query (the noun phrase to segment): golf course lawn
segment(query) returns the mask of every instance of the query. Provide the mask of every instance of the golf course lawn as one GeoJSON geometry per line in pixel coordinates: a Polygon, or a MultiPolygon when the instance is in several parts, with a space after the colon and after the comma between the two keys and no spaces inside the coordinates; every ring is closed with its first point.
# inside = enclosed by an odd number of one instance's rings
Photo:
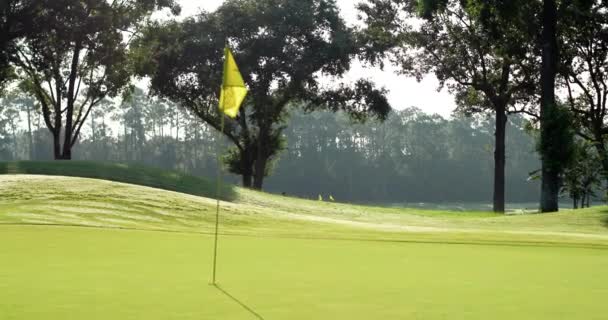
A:
{"type": "Polygon", "coordinates": [[[165,171],[117,164],[78,163],[25,163],[0,164],[0,205],[0,320],[129,319],[426,319],[582,319],[608,319],[605,303],[608,296],[608,206],[556,213],[504,215],[482,212],[456,212],[362,206],[285,197],[227,186],[220,217],[218,287],[210,285],[216,205],[210,181],[165,171]]]}
{"type": "Polygon", "coordinates": [[[218,274],[219,284],[225,293],[210,285],[212,237],[179,233],[50,226],[0,226],[0,319],[9,319],[422,319],[606,319],[605,299],[608,295],[608,250],[600,249],[525,246],[435,244],[397,242],[312,240],[265,237],[221,236],[218,274]]]}

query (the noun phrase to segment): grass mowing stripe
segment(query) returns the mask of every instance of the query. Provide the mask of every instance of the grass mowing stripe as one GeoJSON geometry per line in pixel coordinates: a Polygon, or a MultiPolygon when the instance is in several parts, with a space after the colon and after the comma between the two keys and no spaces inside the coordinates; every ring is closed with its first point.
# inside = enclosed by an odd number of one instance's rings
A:
{"type": "MultiPolygon", "coordinates": [[[[413,235],[411,239],[404,238],[400,239],[395,239],[346,237],[338,235],[334,237],[328,236],[306,236],[294,234],[290,235],[268,234],[259,234],[231,232],[220,232],[219,236],[226,236],[252,238],[282,239],[291,240],[306,240],[313,241],[317,240],[328,241],[372,242],[385,243],[402,243],[425,244],[460,245],[496,246],[519,247],[545,247],[552,248],[556,247],[589,249],[602,250],[608,250],[608,244],[581,243],[558,241],[551,242],[526,240],[518,241],[490,240],[464,240],[460,241],[447,239],[443,240],[430,238],[431,239],[417,239],[413,235]]],[[[156,232],[199,235],[205,235],[209,236],[214,235],[213,230],[194,232],[194,231],[147,228],[139,228],[115,225],[117,226],[66,224],[34,223],[0,223],[0,226],[36,226],[59,227],[85,228],[106,229],[113,229],[131,231],[156,232]]]]}

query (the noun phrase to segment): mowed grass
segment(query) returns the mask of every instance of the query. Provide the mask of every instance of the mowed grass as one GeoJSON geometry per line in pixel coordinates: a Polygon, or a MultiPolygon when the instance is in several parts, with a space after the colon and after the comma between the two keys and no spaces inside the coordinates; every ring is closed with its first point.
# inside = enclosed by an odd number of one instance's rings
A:
{"type": "Polygon", "coordinates": [[[608,293],[608,254],[606,250],[556,247],[399,243],[358,241],[314,240],[235,236],[221,237],[218,276],[220,286],[228,295],[209,284],[210,276],[212,238],[204,235],[86,228],[23,226],[1,226],[0,231],[0,262],[0,319],[536,319],[606,319],[605,298],[608,293]]]}
{"type": "MultiPolygon", "coordinates": [[[[0,174],[27,174],[95,178],[118,182],[129,183],[200,196],[216,197],[216,182],[210,180],[188,175],[177,171],[164,170],[133,163],[98,162],[84,161],[14,161],[12,162],[0,162],[0,174]]],[[[222,188],[222,199],[227,200],[234,199],[235,194],[232,186],[227,185],[222,188]]]]}
{"type": "MultiPolygon", "coordinates": [[[[210,286],[215,200],[184,193],[96,179],[56,176],[24,175],[1,175],[0,180],[0,319],[537,319],[607,319],[604,301],[608,291],[608,210],[604,207],[542,215],[518,215],[508,216],[477,212],[463,213],[358,206],[290,198],[229,187],[233,193],[229,202],[222,202],[218,287],[210,286]]],[[[107,176],[104,166],[93,163],[77,163],[81,170],[107,176]]],[[[26,162],[40,173],[58,171],[50,162],[41,167],[26,162]]],[[[143,168],[155,180],[171,173],[143,168]]],[[[62,170],[70,170],[70,164],[61,163],[62,170]]]]}

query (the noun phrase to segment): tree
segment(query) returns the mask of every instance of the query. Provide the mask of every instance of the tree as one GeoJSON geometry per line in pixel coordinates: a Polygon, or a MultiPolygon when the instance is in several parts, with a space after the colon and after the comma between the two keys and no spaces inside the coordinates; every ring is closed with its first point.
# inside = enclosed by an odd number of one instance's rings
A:
{"type": "MultiPolygon", "coordinates": [[[[23,91],[18,88],[8,91],[3,100],[5,115],[9,121],[10,127],[14,128],[13,135],[14,144],[17,145],[16,136],[16,132],[19,126],[20,113],[25,111],[27,126],[27,152],[26,152],[28,159],[32,159],[34,152],[34,143],[32,129],[32,123],[37,107],[35,103],[36,102],[34,98],[28,95],[23,93],[23,91]],[[12,119],[9,119],[9,115],[12,115],[12,119]]],[[[15,155],[18,150],[14,150],[15,155]]]]}
{"type": "MultiPolygon", "coordinates": [[[[541,123],[538,145],[538,150],[541,157],[542,164],[541,171],[541,185],[545,185],[545,188],[549,188],[547,181],[553,182],[553,177],[547,180],[547,172],[552,174],[556,172],[559,174],[556,178],[558,193],[563,183],[562,178],[565,170],[572,164],[576,157],[576,153],[575,134],[576,128],[572,112],[564,104],[557,104],[557,105],[544,111],[544,123],[541,123]],[[543,136],[543,133],[550,132],[554,134],[551,137],[543,136]]],[[[547,201],[547,189],[543,189],[545,192],[545,201],[547,201]]],[[[541,201],[541,212],[548,212],[542,208],[542,202],[541,201]]],[[[553,188],[553,184],[549,187],[553,188]]]]}
{"type": "Polygon", "coordinates": [[[115,116],[114,120],[118,120],[123,126],[123,161],[143,161],[143,147],[146,141],[144,109],[149,101],[143,91],[136,87],[133,91],[125,95],[119,108],[121,112],[115,116]]]}
{"type": "Polygon", "coordinates": [[[40,11],[36,27],[40,32],[30,35],[20,42],[16,49],[17,53],[13,60],[21,75],[28,82],[27,91],[35,96],[40,104],[45,124],[53,136],[54,159],[71,159],[73,146],[77,143],[81,129],[94,107],[107,97],[115,97],[126,87],[130,80],[131,72],[128,61],[128,34],[136,33],[148,16],[157,8],[172,7],[177,13],[178,7],[170,0],[146,0],[114,1],[110,2],[103,0],[86,1],[76,0],[47,0],[38,3],[45,9],[40,11]]]}
{"type": "MultiPolygon", "coordinates": [[[[385,121],[371,120],[364,123],[353,121],[347,113],[326,111],[306,112],[302,106],[292,106],[284,134],[289,145],[276,162],[272,175],[265,180],[264,189],[268,191],[316,199],[320,193],[325,200],[331,195],[340,202],[399,204],[408,206],[439,205],[440,201],[455,209],[469,207],[471,203],[485,203],[492,195],[493,162],[491,158],[495,123],[491,115],[455,115],[449,118],[428,114],[414,107],[391,111],[385,121]]],[[[216,143],[221,145],[220,150],[230,146],[230,142],[222,136],[219,142],[217,132],[184,108],[168,107],[178,112],[182,123],[178,141],[175,129],[170,135],[167,123],[164,137],[154,137],[153,128],[146,125],[156,113],[145,112],[155,104],[145,91],[134,89],[124,102],[113,101],[98,105],[89,117],[78,146],[74,150],[73,159],[99,161],[137,162],[166,169],[181,170],[186,174],[209,177],[217,172],[216,143]]],[[[527,173],[540,166],[535,150],[535,140],[523,130],[527,121],[520,115],[509,116],[507,131],[508,160],[506,193],[511,202],[530,202],[535,200],[538,184],[526,181],[527,173]]],[[[6,116],[0,117],[0,160],[26,159],[49,160],[52,151],[48,142],[52,138],[38,113],[31,119],[32,135],[35,142],[33,156],[28,158],[28,132],[25,105],[12,102],[21,114],[16,133],[16,147],[12,128],[6,116]]],[[[241,181],[237,175],[227,175],[226,180],[235,183],[241,181]]],[[[591,161],[598,168],[595,156],[591,161]]]]}
{"type": "Polygon", "coordinates": [[[552,159],[548,148],[554,147],[558,147],[559,141],[553,138],[553,128],[560,127],[552,125],[553,119],[549,116],[557,107],[555,93],[555,86],[559,54],[557,42],[557,4],[555,0],[543,0],[541,45],[542,51],[541,80],[540,81],[541,88],[540,111],[540,133],[541,147],[540,152],[542,161],[541,176],[541,191],[540,208],[541,212],[553,212],[558,211],[559,180],[561,165],[552,159]]]}
{"type": "Polygon", "coordinates": [[[565,18],[559,23],[563,34],[561,38],[560,84],[566,88],[568,93],[567,101],[580,127],[577,134],[590,142],[596,150],[604,179],[608,186],[608,147],[606,143],[606,136],[608,132],[608,114],[607,110],[608,94],[608,30],[606,26],[608,5],[602,2],[592,1],[588,2],[577,2],[571,5],[571,9],[564,12],[565,18]]]}
{"type": "Polygon", "coordinates": [[[90,119],[90,136],[88,137],[89,147],[88,151],[91,158],[98,159],[105,161],[110,160],[111,155],[109,145],[111,142],[112,136],[111,138],[112,131],[110,127],[106,122],[112,113],[115,107],[114,102],[104,98],[91,113],[89,117],[90,119]]]}
{"type": "Polygon", "coordinates": [[[14,97],[10,97],[12,98],[0,100],[0,103],[4,104],[3,108],[0,111],[0,118],[2,118],[3,125],[5,128],[5,141],[9,143],[10,147],[8,148],[11,150],[10,159],[16,159],[18,150],[17,139],[18,124],[20,120],[20,105],[15,102],[14,97]]]}
{"type": "Polygon", "coordinates": [[[227,119],[223,134],[235,145],[226,158],[230,171],[242,176],[243,186],[261,189],[265,177],[269,174],[272,162],[284,147],[283,132],[289,112],[288,106],[298,101],[307,101],[304,108],[308,110],[323,109],[344,110],[360,120],[372,115],[383,119],[390,109],[382,90],[378,90],[368,81],[360,80],[352,87],[344,85],[325,90],[320,83],[321,76],[340,78],[349,70],[351,60],[359,52],[354,31],[346,26],[339,14],[335,2],[331,0],[228,0],[214,13],[203,13],[182,22],[170,22],[153,27],[138,42],[141,61],[138,66],[141,75],[150,75],[152,79],[151,89],[155,94],[169,99],[187,108],[212,127],[219,130],[222,115],[217,113],[217,103],[222,74],[222,53],[225,45],[229,45],[233,51],[250,92],[236,120],[227,119]]]}
{"type": "Polygon", "coordinates": [[[41,30],[35,27],[39,25],[34,23],[40,12],[41,7],[39,1],[31,0],[3,0],[0,4],[0,90],[12,76],[12,71],[10,67],[10,61],[16,54],[17,41],[29,35],[33,35],[41,30]]]}
{"type": "Polygon", "coordinates": [[[370,0],[359,5],[359,9],[364,15],[366,27],[363,39],[369,49],[365,56],[373,63],[382,63],[382,59],[387,57],[400,67],[402,73],[413,76],[420,80],[426,73],[434,73],[440,82],[441,87],[445,86],[456,95],[460,110],[467,114],[491,111],[495,116],[494,184],[493,209],[497,212],[505,212],[505,147],[507,115],[511,113],[534,113],[527,109],[535,95],[537,78],[535,47],[535,31],[528,25],[535,20],[536,3],[529,1],[460,1],[454,0],[434,1],[370,0]]]}
{"type": "Polygon", "coordinates": [[[582,141],[579,139],[578,143],[575,145],[573,159],[570,165],[564,171],[562,181],[563,181],[561,190],[562,194],[567,194],[573,201],[573,208],[577,209],[580,205],[583,209],[585,206],[589,207],[590,199],[594,195],[594,190],[599,186],[601,169],[596,165],[600,161],[597,153],[597,149],[587,141],[582,141]]]}
{"type": "MultiPolygon", "coordinates": [[[[559,210],[558,200],[560,185],[560,176],[568,165],[554,159],[554,152],[558,151],[561,144],[569,142],[560,140],[559,137],[569,137],[568,132],[555,131],[565,129],[560,123],[560,107],[556,100],[556,81],[562,57],[558,40],[563,36],[557,24],[566,20],[565,13],[574,2],[570,0],[543,0],[543,5],[541,13],[541,23],[542,29],[540,41],[542,52],[542,60],[540,80],[541,88],[540,111],[540,133],[541,147],[540,151],[542,163],[541,176],[542,174],[540,212],[554,212],[559,210]]],[[[589,3],[589,1],[580,1],[580,3],[589,3]]]]}
{"type": "MultiPolygon", "coordinates": [[[[339,112],[335,114],[322,111],[310,113],[294,111],[285,132],[290,145],[277,164],[275,174],[267,180],[266,189],[272,192],[289,194],[316,199],[320,193],[325,197],[332,195],[340,201],[349,201],[371,203],[398,203],[413,206],[421,202],[483,202],[491,197],[491,179],[493,172],[491,159],[494,123],[491,117],[476,115],[468,117],[458,115],[449,119],[427,114],[416,108],[408,108],[403,110],[391,112],[385,122],[369,121],[364,124],[353,124],[346,114],[339,112]]],[[[530,202],[536,198],[537,184],[526,181],[529,171],[540,166],[535,153],[535,142],[523,128],[527,121],[520,115],[509,116],[507,147],[509,151],[507,194],[513,202],[530,202]]]]}

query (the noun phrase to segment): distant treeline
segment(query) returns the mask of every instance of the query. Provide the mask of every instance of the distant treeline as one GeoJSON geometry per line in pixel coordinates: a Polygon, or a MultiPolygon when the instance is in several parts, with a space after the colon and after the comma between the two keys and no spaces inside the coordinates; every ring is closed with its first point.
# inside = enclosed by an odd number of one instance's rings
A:
{"type": "MultiPolygon", "coordinates": [[[[489,202],[492,196],[493,156],[493,141],[494,125],[490,119],[458,117],[446,119],[438,115],[429,115],[416,108],[402,110],[393,112],[385,123],[352,124],[343,114],[320,113],[306,114],[298,113],[293,116],[286,133],[289,147],[282,155],[276,166],[275,173],[268,180],[267,189],[276,192],[284,192],[302,196],[315,197],[319,194],[332,195],[337,199],[353,201],[396,202],[481,201],[489,202]]],[[[527,181],[529,173],[539,167],[534,140],[525,131],[525,120],[518,117],[511,117],[508,128],[507,151],[507,199],[511,202],[535,201],[538,197],[538,183],[527,181]]]]}
{"type": "MultiPolygon", "coordinates": [[[[332,195],[337,201],[384,202],[490,201],[492,197],[493,153],[494,124],[490,118],[456,116],[450,119],[427,114],[416,108],[394,111],[384,123],[371,121],[365,124],[354,123],[343,113],[318,112],[305,113],[295,108],[285,131],[287,148],[275,162],[267,182],[267,191],[312,198],[332,195]]],[[[74,159],[104,161],[136,162],[158,167],[178,170],[198,176],[215,177],[217,170],[216,146],[217,132],[174,104],[166,101],[147,98],[140,90],[132,98],[119,105],[106,100],[90,117],[74,150],[74,159]]],[[[33,111],[34,105],[27,102],[4,99],[0,121],[0,160],[49,160],[53,157],[51,138],[38,113],[33,111]]],[[[528,180],[529,173],[539,168],[534,139],[525,131],[526,121],[522,117],[509,117],[507,136],[507,201],[512,202],[537,201],[539,187],[537,182],[528,180]]],[[[239,177],[227,174],[227,181],[239,183],[239,177]]],[[[223,151],[230,145],[223,140],[223,151]]]]}

